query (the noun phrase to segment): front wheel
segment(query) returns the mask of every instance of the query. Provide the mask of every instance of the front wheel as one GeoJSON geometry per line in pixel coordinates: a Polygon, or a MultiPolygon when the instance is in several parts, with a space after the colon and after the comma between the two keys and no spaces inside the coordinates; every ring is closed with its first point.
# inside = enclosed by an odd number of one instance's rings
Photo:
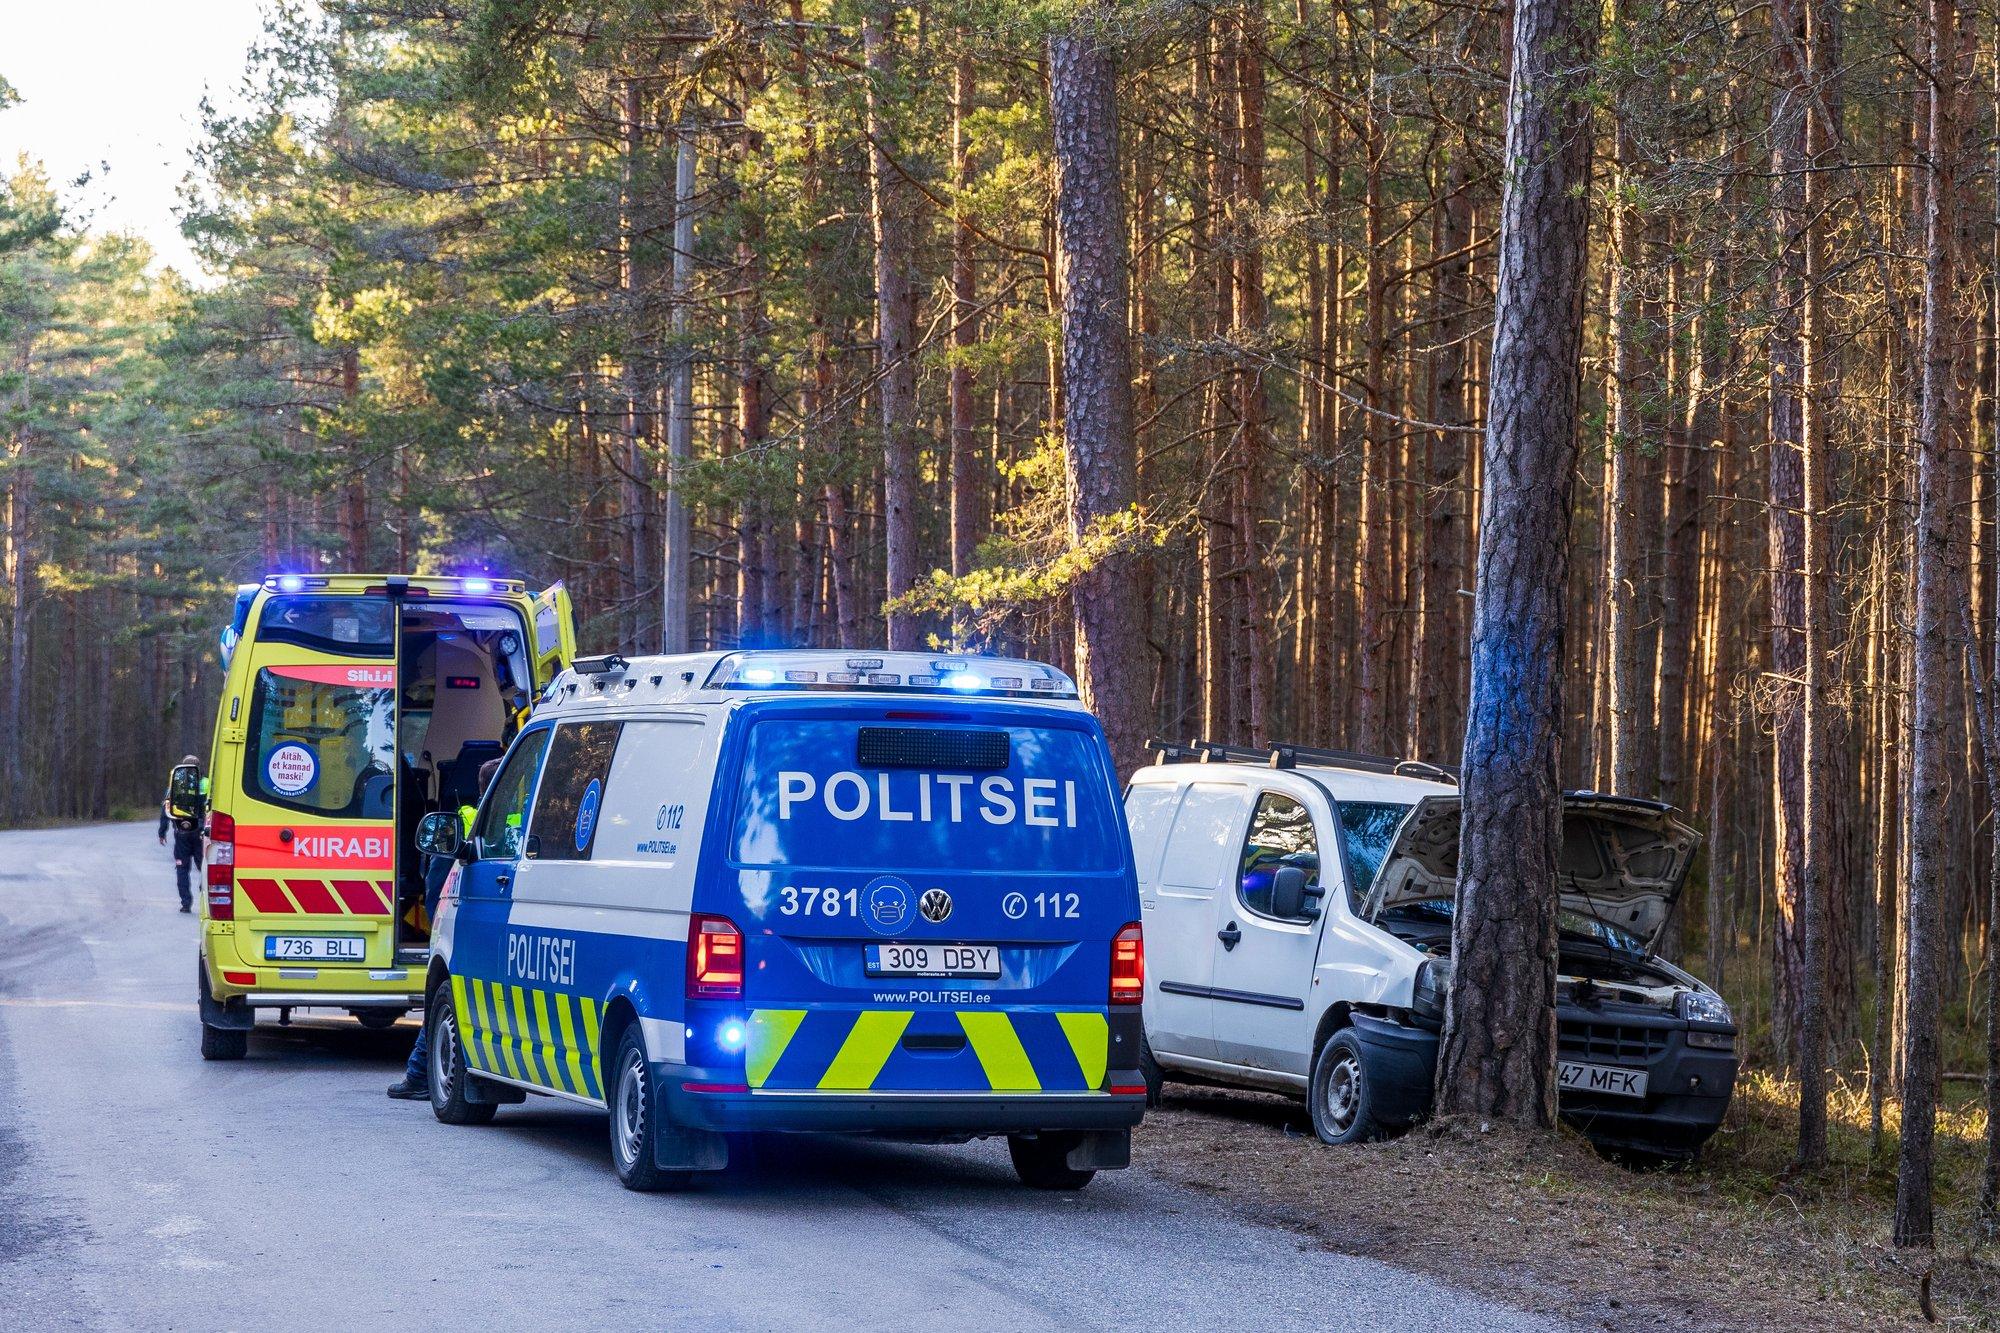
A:
{"type": "Polygon", "coordinates": [[[642,1036],[636,1023],[626,1028],[621,1038],[614,1068],[613,1093],[609,1107],[609,1128],[614,1168],[621,1183],[630,1190],[645,1192],[682,1189],[688,1184],[690,1172],[662,1169],[657,1165],[660,1107],[652,1083],[642,1036]]]}
{"type": "Polygon", "coordinates": [[[1385,1136],[1385,1130],[1374,1115],[1375,1100],[1361,1042],[1350,1028],[1336,1033],[1323,1044],[1313,1066],[1308,1097],[1314,1130],[1323,1142],[1336,1145],[1376,1140],[1385,1136]]]}
{"type": "Polygon", "coordinates": [[[1138,1064],[1145,1090],[1145,1104],[1150,1109],[1160,1107],[1163,1103],[1164,1074],[1150,1047],[1149,1042],[1142,1033],[1138,1064]]]}
{"type": "Polygon", "coordinates": [[[476,1125],[489,1123],[496,1115],[497,1105],[491,1102],[470,1102],[466,1094],[471,1075],[447,982],[438,987],[425,1017],[429,1025],[428,1078],[431,1104],[436,1118],[443,1123],[454,1125],[476,1125]]]}
{"type": "Polygon", "coordinates": [[[1045,1133],[1031,1137],[1019,1135],[1009,1136],[1009,1148],[1013,1166],[1021,1182],[1031,1188],[1055,1191],[1071,1191],[1083,1189],[1097,1173],[1093,1170],[1071,1168],[1066,1159],[1077,1141],[1073,1135],[1045,1133]]]}

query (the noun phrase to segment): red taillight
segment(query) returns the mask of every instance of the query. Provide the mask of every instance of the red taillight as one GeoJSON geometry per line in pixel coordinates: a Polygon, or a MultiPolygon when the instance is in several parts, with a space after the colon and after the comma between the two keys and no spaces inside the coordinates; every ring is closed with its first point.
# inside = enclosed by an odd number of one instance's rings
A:
{"type": "Polygon", "coordinates": [[[227,984],[242,986],[254,986],[256,982],[256,974],[251,972],[224,971],[222,975],[227,984]]]}
{"type": "Polygon", "coordinates": [[[1121,929],[1112,941],[1109,1001],[1112,1005],[1133,1005],[1141,1003],[1143,996],[1145,966],[1143,936],[1140,924],[1134,921],[1121,929]]]}
{"type": "Polygon", "coordinates": [[[233,875],[235,830],[233,816],[213,812],[209,817],[206,877],[208,916],[211,920],[233,920],[233,875]]]}
{"type": "Polygon", "coordinates": [[[743,985],[744,943],[741,931],[727,918],[695,913],[690,919],[686,994],[691,998],[736,998],[741,996],[743,985]]]}

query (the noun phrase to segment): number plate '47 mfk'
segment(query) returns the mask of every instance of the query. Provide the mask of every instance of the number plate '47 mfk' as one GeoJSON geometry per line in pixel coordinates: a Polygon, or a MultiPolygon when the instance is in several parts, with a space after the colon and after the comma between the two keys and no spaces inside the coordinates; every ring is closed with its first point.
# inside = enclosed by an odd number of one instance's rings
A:
{"type": "Polygon", "coordinates": [[[1564,1061],[1559,1063],[1559,1085],[1564,1090],[1595,1093],[1642,1099],[1647,1094],[1648,1071],[1564,1061]]]}
{"type": "Polygon", "coordinates": [[[914,975],[997,978],[1000,974],[998,946],[984,945],[923,943],[919,944],[887,944],[866,946],[866,973],[870,975],[914,975]]]}

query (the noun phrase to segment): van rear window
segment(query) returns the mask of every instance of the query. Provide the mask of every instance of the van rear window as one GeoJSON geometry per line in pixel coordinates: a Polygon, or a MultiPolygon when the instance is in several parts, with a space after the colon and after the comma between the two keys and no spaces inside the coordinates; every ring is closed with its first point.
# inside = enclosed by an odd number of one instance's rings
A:
{"type": "Polygon", "coordinates": [[[876,749],[885,742],[867,742],[878,764],[863,765],[862,731],[921,729],[864,727],[849,721],[761,719],[751,729],[741,772],[732,860],[738,865],[904,872],[957,869],[1035,873],[1102,872],[1120,869],[1123,858],[1117,810],[1094,736],[1057,728],[999,727],[976,729],[995,740],[944,743],[931,763],[909,763],[919,748],[935,742],[900,740],[892,751],[876,749]]]}
{"type": "Polygon", "coordinates": [[[244,790],[253,798],[297,811],[343,818],[390,818],[394,815],[395,759],[395,693],[393,668],[302,665],[265,667],[259,671],[252,686],[244,790]]]}
{"type": "Polygon", "coordinates": [[[395,650],[396,616],[394,604],[384,597],[348,597],[300,595],[267,598],[256,631],[260,642],[291,644],[348,656],[391,657],[395,650]]]}

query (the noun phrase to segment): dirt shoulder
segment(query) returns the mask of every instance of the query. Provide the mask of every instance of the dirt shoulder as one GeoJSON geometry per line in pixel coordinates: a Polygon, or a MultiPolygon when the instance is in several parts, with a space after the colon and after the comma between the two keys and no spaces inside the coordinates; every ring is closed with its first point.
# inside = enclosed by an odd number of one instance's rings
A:
{"type": "MultiPolygon", "coordinates": [[[[1919,1274],[1934,1266],[1933,1304],[1943,1327],[2000,1329],[2000,1255],[1948,1245],[1935,1257],[1898,1255],[1887,1244],[1887,1210],[1863,1212],[1847,1181],[1836,1176],[1809,1189],[1757,1187],[1738,1143],[1712,1146],[1709,1163],[1691,1170],[1635,1172],[1601,1159],[1572,1134],[1553,1146],[1467,1129],[1421,1130],[1389,1143],[1331,1149],[1314,1139],[1303,1106],[1276,1097],[1168,1085],[1167,1106],[1150,1114],[1134,1141],[1135,1166],[1221,1199],[1240,1214],[1297,1230],[1336,1252],[1379,1259],[1530,1310],[1609,1330],[1930,1327],[1919,1308],[1919,1274]]],[[[1750,1140],[1766,1108],[1753,1096],[1732,1113],[1750,1140]]]]}

